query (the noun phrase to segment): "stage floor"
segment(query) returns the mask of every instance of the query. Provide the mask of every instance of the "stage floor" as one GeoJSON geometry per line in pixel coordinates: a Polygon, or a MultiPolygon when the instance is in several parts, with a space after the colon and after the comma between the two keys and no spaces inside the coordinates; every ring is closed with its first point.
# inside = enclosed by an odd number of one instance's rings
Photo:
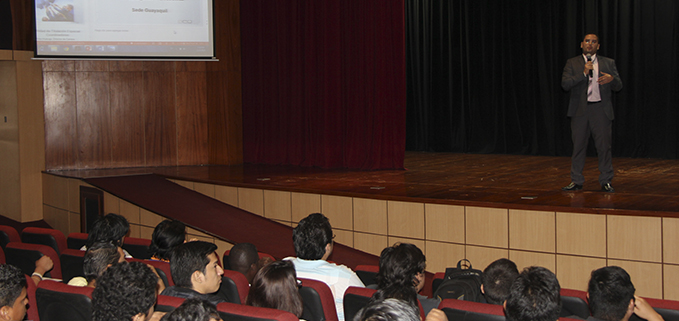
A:
{"type": "Polygon", "coordinates": [[[405,170],[358,171],[348,170],[330,170],[292,166],[265,165],[155,167],[116,169],[53,171],[48,173],[67,177],[86,178],[153,173],[176,179],[239,187],[244,187],[404,201],[534,210],[679,217],[679,160],[614,158],[615,179],[613,183],[616,193],[601,192],[597,179],[598,175],[596,158],[588,158],[585,169],[586,182],[582,191],[574,192],[562,192],[561,188],[570,182],[570,158],[516,155],[497,155],[407,152],[405,159],[405,170]]]}

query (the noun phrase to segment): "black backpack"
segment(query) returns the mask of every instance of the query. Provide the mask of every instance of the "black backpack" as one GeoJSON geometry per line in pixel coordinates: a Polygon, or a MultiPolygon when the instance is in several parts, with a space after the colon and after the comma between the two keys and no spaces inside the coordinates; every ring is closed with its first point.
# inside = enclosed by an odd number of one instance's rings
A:
{"type": "Polygon", "coordinates": [[[479,270],[473,269],[470,261],[466,259],[462,259],[457,264],[456,268],[446,268],[444,279],[437,289],[433,297],[441,299],[454,299],[477,302],[484,302],[480,288],[482,284],[482,278],[483,272],[479,270]]]}

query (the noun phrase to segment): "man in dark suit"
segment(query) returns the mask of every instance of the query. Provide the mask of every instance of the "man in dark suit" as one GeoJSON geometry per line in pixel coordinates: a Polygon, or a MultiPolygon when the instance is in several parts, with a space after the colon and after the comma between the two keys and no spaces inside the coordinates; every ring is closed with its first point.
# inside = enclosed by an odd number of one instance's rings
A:
{"type": "Polygon", "coordinates": [[[618,91],[622,89],[622,82],[619,76],[614,60],[596,54],[600,46],[598,37],[594,34],[587,34],[581,43],[583,54],[569,59],[564,68],[562,76],[562,88],[570,93],[570,99],[567,116],[571,118],[571,126],[573,145],[571,176],[571,183],[561,190],[570,191],[581,190],[585,181],[582,173],[585,162],[587,146],[590,134],[593,138],[597,149],[599,172],[600,170],[599,182],[603,191],[614,192],[611,182],[614,175],[611,152],[612,138],[612,123],[614,116],[612,101],[612,91],[618,91]]]}

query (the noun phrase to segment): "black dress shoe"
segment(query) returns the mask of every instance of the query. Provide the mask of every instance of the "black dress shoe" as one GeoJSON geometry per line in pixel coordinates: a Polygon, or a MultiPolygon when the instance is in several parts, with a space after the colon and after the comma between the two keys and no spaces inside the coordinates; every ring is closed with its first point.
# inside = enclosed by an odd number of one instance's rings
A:
{"type": "Polygon", "coordinates": [[[602,185],[602,191],[611,193],[616,192],[610,183],[607,183],[602,185]]]}
{"type": "Polygon", "coordinates": [[[570,183],[570,184],[562,188],[563,191],[571,191],[582,190],[583,186],[584,185],[576,184],[573,182],[570,183]]]}

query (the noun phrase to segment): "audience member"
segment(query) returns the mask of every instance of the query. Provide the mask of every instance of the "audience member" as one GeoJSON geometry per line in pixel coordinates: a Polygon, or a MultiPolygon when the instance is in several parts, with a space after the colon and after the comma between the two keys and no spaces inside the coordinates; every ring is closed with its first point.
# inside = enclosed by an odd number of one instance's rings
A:
{"type": "Polygon", "coordinates": [[[425,281],[424,273],[426,265],[426,259],[423,253],[417,246],[407,243],[398,243],[393,246],[385,248],[381,253],[379,263],[379,271],[376,277],[377,286],[378,290],[373,297],[376,301],[388,298],[393,298],[403,300],[417,307],[417,300],[421,302],[425,315],[438,306],[440,302],[438,299],[430,299],[417,293],[425,286],[425,281]]]}
{"type": "Polygon", "coordinates": [[[226,302],[225,298],[215,294],[219,289],[222,280],[223,270],[219,265],[217,256],[215,252],[217,248],[216,244],[200,241],[194,241],[181,244],[175,247],[172,251],[170,263],[171,272],[175,285],[165,289],[161,294],[188,299],[189,298],[197,298],[208,301],[215,305],[222,302],[226,302]]]}
{"type": "MultiPolygon", "coordinates": [[[[86,243],[81,249],[84,251],[95,243],[98,242],[109,242],[117,246],[122,247],[125,237],[129,231],[129,224],[126,218],[117,214],[109,213],[95,221],[90,229],[86,243]]],[[[132,256],[123,249],[126,258],[132,258],[132,256]]]]}
{"type": "Polygon", "coordinates": [[[176,246],[185,242],[186,240],[186,227],[184,223],[174,220],[164,220],[156,226],[153,232],[151,242],[149,249],[152,254],[152,260],[168,262],[170,261],[170,251],[176,246]]]}
{"type": "Polygon", "coordinates": [[[251,306],[271,308],[290,312],[298,317],[302,316],[303,308],[302,298],[299,292],[299,285],[296,276],[294,264],[289,261],[277,261],[265,266],[259,270],[253,279],[247,299],[246,304],[251,306]]]}
{"type": "Polygon", "coordinates": [[[85,254],[83,262],[83,271],[84,277],[75,277],[68,281],[68,285],[77,286],[85,286],[95,288],[96,279],[103,274],[103,273],[107,268],[116,263],[124,262],[125,260],[124,254],[122,248],[109,242],[97,242],[88,248],[85,254]]]}
{"type": "Polygon", "coordinates": [[[603,320],[606,321],[627,321],[633,313],[639,317],[651,321],[662,321],[663,319],[644,299],[634,295],[635,288],[628,273],[623,269],[617,266],[608,266],[592,271],[590,280],[588,286],[588,298],[590,309],[592,315],[586,320],[595,321],[603,320]]]}
{"type": "Polygon", "coordinates": [[[222,320],[215,306],[210,302],[194,298],[185,300],[181,305],[171,312],[162,317],[161,321],[220,321],[222,320]]]}
{"type": "MultiPolygon", "coordinates": [[[[405,301],[393,298],[389,298],[389,299],[374,301],[370,303],[365,307],[360,310],[354,318],[354,321],[420,321],[419,308],[405,301]]],[[[425,321],[448,321],[447,317],[443,311],[436,309],[432,309],[431,311],[426,317],[425,321]]]]}
{"type": "Polygon", "coordinates": [[[420,321],[419,308],[406,301],[394,298],[387,298],[389,299],[373,301],[359,311],[354,318],[354,321],[420,321]]]}
{"type": "Polygon", "coordinates": [[[245,275],[248,283],[251,283],[256,273],[263,267],[274,261],[269,257],[264,257],[260,259],[256,247],[250,243],[239,243],[232,247],[229,254],[229,264],[232,270],[239,272],[245,275]]]}
{"type": "Polygon", "coordinates": [[[19,321],[24,319],[26,313],[28,301],[27,294],[27,282],[25,277],[21,270],[13,265],[3,264],[0,267],[0,320],[5,321],[19,321]]]}
{"type": "Polygon", "coordinates": [[[326,261],[332,252],[333,246],[333,235],[331,226],[328,219],[322,214],[318,213],[314,213],[301,220],[298,225],[293,231],[293,242],[297,258],[286,258],[294,263],[298,278],[306,278],[321,281],[327,284],[331,290],[335,299],[337,313],[340,321],[344,321],[343,302],[343,297],[346,290],[349,286],[365,287],[354,271],[343,265],[337,265],[326,261]]]}
{"type": "Polygon", "coordinates": [[[559,318],[559,314],[561,309],[560,286],[556,276],[546,268],[533,266],[524,269],[511,286],[509,296],[505,303],[505,313],[507,321],[555,321],[559,318]]]}
{"type": "Polygon", "coordinates": [[[481,291],[484,295],[486,302],[491,304],[502,305],[507,299],[509,295],[511,286],[518,276],[519,274],[516,264],[510,260],[502,258],[490,263],[483,272],[483,283],[481,286],[481,291]]]}
{"type": "Polygon", "coordinates": [[[157,320],[164,314],[159,312],[154,313],[154,306],[156,302],[158,278],[148,266],[140,262],[125,262],[112,265],[97,279],[97,285],[92,294],[92,321],[144,321],[152,318],[157,320]]]}

